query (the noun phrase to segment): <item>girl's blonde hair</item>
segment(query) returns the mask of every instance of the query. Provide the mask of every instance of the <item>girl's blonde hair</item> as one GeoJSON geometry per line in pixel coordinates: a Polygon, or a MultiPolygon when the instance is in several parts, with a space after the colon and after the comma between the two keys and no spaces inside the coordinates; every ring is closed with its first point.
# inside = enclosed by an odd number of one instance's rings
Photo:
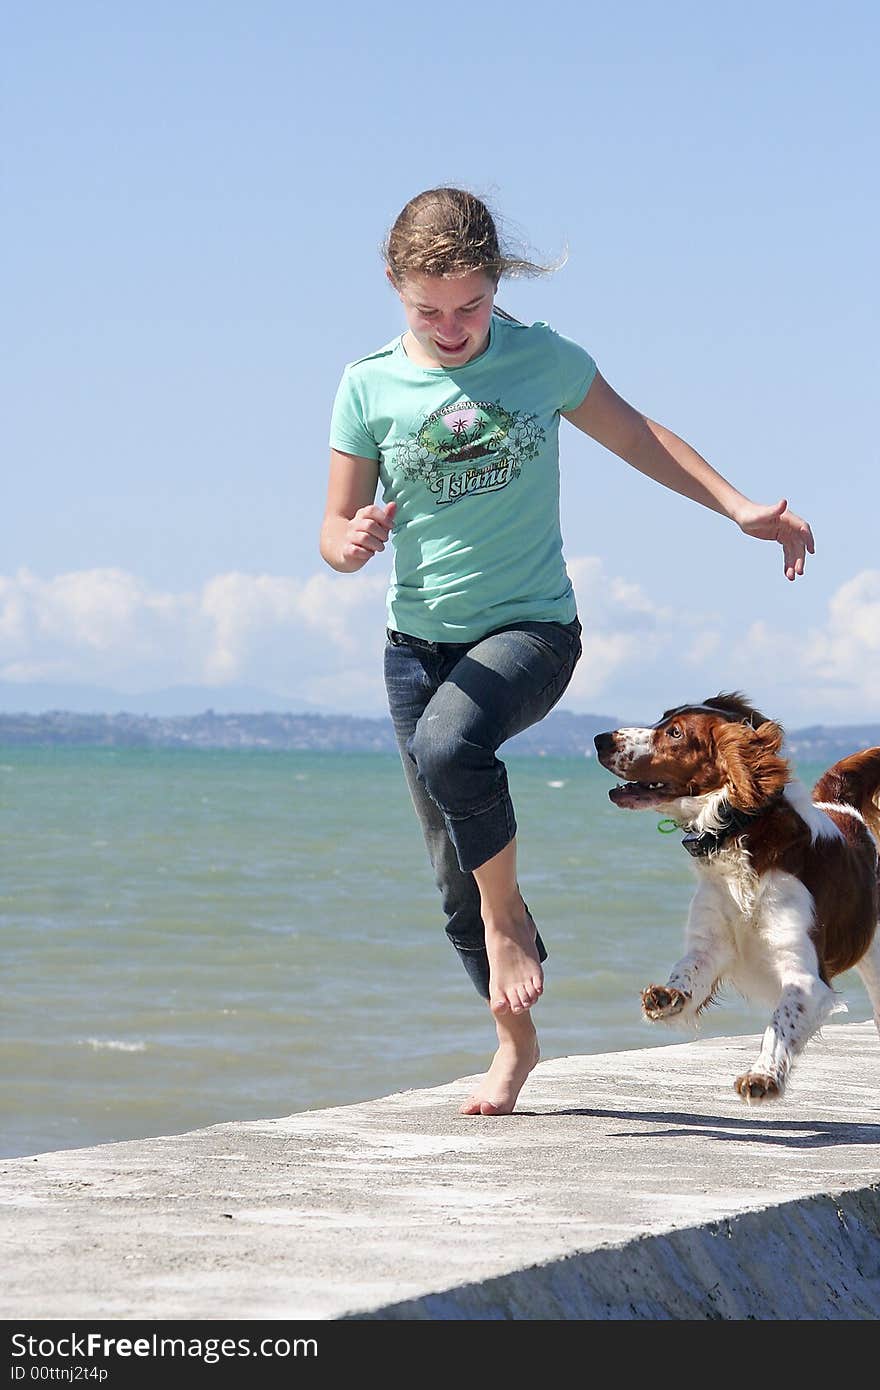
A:
{"type": "Polygon", "coordinates": [[[503,276],[527,276],[544,274],[555,268],[536,264],[524,258],[506,253],[501,246],[495,221],[486,204],[476,195],[456,187],[439,187],[422,192],[411,199],[397,217],[382,247],[383,256],[396,284],[400,284],[409,272],[451,278],[481,270],[496,282],[503,276]]]}

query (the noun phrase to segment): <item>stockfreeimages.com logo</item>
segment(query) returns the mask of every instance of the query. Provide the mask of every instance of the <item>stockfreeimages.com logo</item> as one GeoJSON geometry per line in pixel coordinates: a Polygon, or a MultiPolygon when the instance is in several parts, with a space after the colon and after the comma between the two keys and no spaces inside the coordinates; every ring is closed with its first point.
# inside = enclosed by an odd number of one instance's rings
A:
{"type": "Polygon", "coordinates": [[[74,1333],[56,1338],[40,1338],[20,1333],[11,1335],[12,1357],[19,1359],[12,1365],[12,1380],[35,1379],[106,1379],[108,1371],[100,1366],[81,1366],[82,1361],[109,1360],[135,1358],[173,1358],[198,1360],[212,1365],[224,1359],[245,1358],[281,1358],[318,1355],[317,1339],[264,1338],[255,1343],[248,1338],[163,1337],[156,1333],[143,1337],[108,1337],[96,1332],[81,1335],[74,1333]],[[51,1367],[38,1364],[20,1364],[21,1357],[38,1363],[43,1360],[77,1362],[76,1366],[51,1367]]]}

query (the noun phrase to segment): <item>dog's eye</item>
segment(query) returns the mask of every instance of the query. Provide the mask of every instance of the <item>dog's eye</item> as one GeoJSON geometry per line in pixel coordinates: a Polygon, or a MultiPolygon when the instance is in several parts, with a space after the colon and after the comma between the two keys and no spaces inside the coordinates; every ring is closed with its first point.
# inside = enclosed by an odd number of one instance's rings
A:
{"type": "Polygon", "coordinates": [[[680,739],[682,736],[682,731],[680,727],[674,724],[668,728],[667,732],[668,736],[674,739],[680,739]]]}

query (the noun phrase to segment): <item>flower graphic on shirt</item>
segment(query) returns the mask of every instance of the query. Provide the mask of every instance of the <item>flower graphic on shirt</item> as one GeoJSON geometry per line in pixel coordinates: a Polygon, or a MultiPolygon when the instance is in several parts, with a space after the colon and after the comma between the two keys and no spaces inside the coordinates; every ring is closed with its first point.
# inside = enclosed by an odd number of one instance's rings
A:
{"type": "Polygon", "coordinates": [[[523,464],[537,455],[546,435],[536,415],[518,411],[510,412],[498,403],[464,401],[442,407],[426,418],[417,433],[398,445],[396,463],[410,481],[422,480],[435,495],[438,505],[458,500],[462,496],[499,490],[520,474],[523,464]]]}
{"type": "Polygon", "coordinates": [[[535,457],[545,436],[545,431],[537,424],[537,415],[517,412],[510,431],[510,443],[512,450],[522,457],[527,459],[535,457]]]}

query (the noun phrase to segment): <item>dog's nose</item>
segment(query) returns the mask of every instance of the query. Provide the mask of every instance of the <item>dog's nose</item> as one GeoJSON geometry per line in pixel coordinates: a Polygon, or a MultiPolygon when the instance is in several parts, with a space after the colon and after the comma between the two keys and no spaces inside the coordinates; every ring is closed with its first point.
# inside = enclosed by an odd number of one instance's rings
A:
{"type": "Polygon", "coordinates": [[[605,732],[597,734],[594,738],[594,742],[597,752],[600,756],[604,753],[612,752],[614,744],[614,736],[613,732],[605,732]]]}

